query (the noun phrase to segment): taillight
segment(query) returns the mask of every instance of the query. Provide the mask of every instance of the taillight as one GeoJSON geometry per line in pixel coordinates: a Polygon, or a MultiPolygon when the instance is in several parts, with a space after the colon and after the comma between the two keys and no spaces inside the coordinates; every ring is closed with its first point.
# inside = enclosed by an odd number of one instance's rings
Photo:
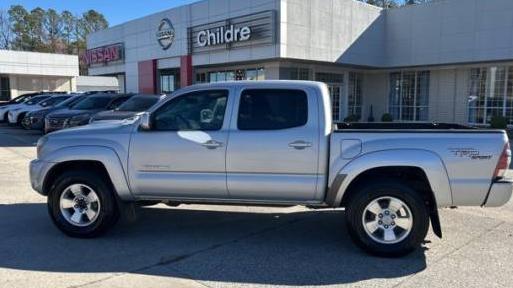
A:
{"type": "Polygon", "coordinates": [[[494,174],[494,178],[503,178],[506,171],[509,167],[511,160],[511,154],[510,145],[508,142],[504,147],[504,148],[497,164],[494,174]]]}

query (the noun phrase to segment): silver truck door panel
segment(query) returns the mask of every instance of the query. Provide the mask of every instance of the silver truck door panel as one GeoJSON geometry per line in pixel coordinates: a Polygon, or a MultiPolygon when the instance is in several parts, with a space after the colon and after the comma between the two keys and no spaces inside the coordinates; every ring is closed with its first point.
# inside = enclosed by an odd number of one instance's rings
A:
{"type": "Polygon", "coordinates": [[[308,118],[305,125],[286,129],[272,130],[239,130],[237,124],[240,101],[236,101],[227,151],[227,183],[230,197],[240,199],[263,200],[306,201],[314,199],[316,189],[318,174],[319,140],[318,125],[318,106],[315,95],[307,94],[308,112],[308,118]]]}
{"type": "MultiPolygon", "coordinates": [[[[167,125],[176,131],[158,131],[158,126],[150,131],[138,131],[134,132],[131,142],[129,161],[129,175],[131,187],[136,196],[164,197],[203,198],[227,198],[226,179],[226,163],[225,159],[228,136],[227,128],[230,103],[225,96],[215,96],[222,100],[211,101],[206,99],[211,96],[196,96],[203,90],[178,96],[169,101],[180,101],[180,97],[191,95],[192,101],[183,100],[182,108],[177,112],[169,103],[170,110],[161,118],[164,126],[167,125]],[[218,105],[224,105],[227,109],[220,110],[218,105]],[[188,130],[182,129],[184,125],[188,130]],[[188,112],[190,108],[193,112],[188,112]],[[176,125],[181,127],[172,127],[176,125]],[[211,127],[217,125],[220,127],[211,127]],[[214,121],[218,121],[215,125],[214,121]]],[[[209,90],[209,93],[217,93],[219,90],[209,90]]],[[[155,117],[159,117],[157,112],[155,117]]]]}

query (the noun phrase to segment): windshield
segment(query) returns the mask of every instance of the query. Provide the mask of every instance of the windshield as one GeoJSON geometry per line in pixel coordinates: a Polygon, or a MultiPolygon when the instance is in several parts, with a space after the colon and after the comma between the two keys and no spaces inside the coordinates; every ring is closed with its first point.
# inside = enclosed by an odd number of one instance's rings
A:
{"type": "Polygon", "coordinates": [[[89,97],[80,102],[74,106],[73,105],[73,109],[78,110],[92,110],[106,108],[111,101],[112,101],[112,97],[106,96],[99,96],[97,97],[89,97]]]}
{"type": "Polygon", "coordinates": [[[139,112],[144,111],[148,109],[156,103],[158,102],[159,98],[150,96],[135,96],[137,97],[133,97],[117,108],[116,111],[120,111],[139,112]]]}
{"type": "Polygon", "coordinates": [[[33,95],[23,95],[21,96],[20,96],[12,100],[13,103],[21,103],[33,97],[33,95]]]}
{"type": "Polygon", "coordinates": [[[49,99],[43,101],[38,105],[45,107],[50,107],[60,103],[69,98],[69,96],[58,96],[56,97],[52,97],[49,99]]]}
{"type": "Polygon", "coordinates": [[[58,107],[71,107],[79,102],[84,99],[84,96],[80,95],[81,96],[75,96],[71,97],[66,100],[62,102],[55,106],[58,107]]]}
{"type": "Polygon", "coordinates": [[[30,105],[35,105],[51,97],[49,96],[39,96],[35,97],[26,102],[25,103],[25,104],[30,105]]]}

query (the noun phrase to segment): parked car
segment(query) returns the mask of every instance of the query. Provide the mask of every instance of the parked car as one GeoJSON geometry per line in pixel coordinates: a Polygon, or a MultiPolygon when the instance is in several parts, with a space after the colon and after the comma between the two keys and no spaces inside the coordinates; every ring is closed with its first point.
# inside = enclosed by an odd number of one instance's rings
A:
{"type": "Polygon", "coordinates": [[[69,94],[69,98],[63,101],[56,105],[35,111],[27,113],[22,122],[22,126],[26,129],[44,130],[44,118],[49,114],[61,110],[68,109],[75,105],[86,97],[86,95],[73,93],[74,94],[69,94]]]}
{"type": "Polygon", "coordinates": [[[154,95],[138,94],[140,95],[135,95],[118,107],[112,110],[104,111],[100,112],[96,114],[92,117],[90,122],[109,120],[121,120],[130,118],[141,112],[145,111],[149,109],[154,105],[161,99],[163,99],[166,95],[154,95]]]}
{"type": "Polygon", "coordinates": [[[36,111],[50,107],[52,107],[71,97],[67,94],[65,95],[59,94],[47,94],[48,98],[38,102],[39,103],[34,103],[35,98],[26,102],[22,105],[15,109],[9,110],[8,114],[8,118],[9,124],[21,124],[27,113],[34,111],[36,111]]]}
{"type": "Polygon", "coordinates": [[[28,93],[19,96],[8,101],[0,102],[0,107],[8,105],[18,104],[23,102],[35,96],[42,94],[43,93],[28,93]]]}
{"type": "Polygon", "coordinates": [[[4,113],[8,116],[6,117],[9,124],[17,124],[18,116],[18,111],[21,111],[25,109],[30,106],[34,106],[51,97],[51,95],[49,94],[42,94],[44,95],[39,95],[32,98],[22,103],[14,105],[10,105],[6,106],[6,113],[4,113]]]}
{"type": "Polygon", "coordinates": [[[11,101],[2,103],[3,105],[0,106],[0,122],[4,122],[7,121],[7,114],[9,110],[10,109],[14,107],[19,107],[19,105],[37,96],[40,96],[45,94],[33,93],[29,93],[31,94],[25,94],[16,98],[12,99],[11,101]]]}
{"type": "Polygon", "coordinates": [[[511,159],[508,138],[504,130],[481,130],[453,124],[414,124],[380,123],[332,125],[329,90],[325,84],[314,82],[290,81],[248,81],[219,83],[187,87],[131,121],[101,123],[59,132],[40,138],[37,147],[37,159],[30,163],[31,184],[36,191],[48,197],[48,208],[54,224],[66,234],[75,237],[95,237],[111,227],[126,209],[132,211],[135,201],[162,201],[169,204],[192,203],[277,205],[304,205],[314,208],[332,208],[345,207],[345,218],[351,238],[361,247],[371,253],[386,256],[403,255],[419,247],[426,235],[430,221],[435,235],[442,236],[438,208],[453,206],[500,206],[509,201],[513,188],[513,180],[504,178],[511,159]]]}
{"type": "Polygon", "coordinates": [[[115,109],[131,97],[131,94],[115,94],[96,94],[88,96],[86,98],[75,105],[70,109],[50,113],[45,119],[45,125],[44,132],[47,133],[62,129],[85,125],[89,123],[92,116],[97,113],[102,111],[115,109]]]}

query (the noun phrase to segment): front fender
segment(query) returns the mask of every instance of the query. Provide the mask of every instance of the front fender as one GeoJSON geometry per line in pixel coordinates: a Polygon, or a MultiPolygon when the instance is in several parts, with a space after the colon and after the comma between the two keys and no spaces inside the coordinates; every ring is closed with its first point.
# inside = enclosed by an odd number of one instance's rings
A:
{"type": "Polygon", "coordinates": [[[327,201],[330,206],[339,207],[344,194],[352,181],[357,178],[360,174],[371,169],[376,168],[398,166],[418,167],[424,171],[434,194],[436,202],[439,207],[446,207],[452,205],[452,194],[449,180],[447,172],[443,162],[437,154],[430,151],[417,149],[397,149],[393,150],[386,150],[373,152],[364,154],[348,163],[338,172],[332,181],[328,194],[327,201]]]}
{"type": "Polygon", "coordinates": [[[125,172],[121,160],[118,155],[113,149],[104,146],[86,145],[82,145],[80,146],[74,146],[61,148],[51,152],[44,157],[43,161],[57,164],[58,163],[73,161],[97,161],[103,164],[107,171],[118,195],[123,200],[133,200],[134,198],[130,190],[125,172]]]}

